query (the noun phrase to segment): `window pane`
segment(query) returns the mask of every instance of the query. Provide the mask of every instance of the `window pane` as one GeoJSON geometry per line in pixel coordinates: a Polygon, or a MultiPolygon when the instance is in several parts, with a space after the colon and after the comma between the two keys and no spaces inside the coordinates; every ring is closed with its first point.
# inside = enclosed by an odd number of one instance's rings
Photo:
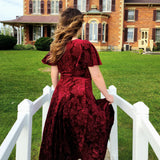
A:
{"type": "Polygon", "coordinates": [[[107,11],[111,11],[111,0],[107,0],[107,11]]]}
{"type": "Polygon", "coordinates": [[[82,0],[82,11],[86,11],[86,0],[82,0]]]}
{"type": "Polygon", "coordinates": [[[40,0],[38,0],[37,3],[37,12],[40,13],[41,13],[41,5],[40,7],[41,3],[40,5],[40,0]]]}
{"type": "Polygon", "coordinates": [[[56,1],[56,13],[59,13],[59,1],[56,1]]]}
{"type": "Polygon", "coordinates": [[[39,26],[34,26],[33,29],[33,40],[36,40],[40,38],[41,36],[41,27],[39,26]]]}
{"type": "Polygon", "coordinates": [[[54,1],[51,1],[51,13],[54,13],[54,1]]]}
{"type": "Polygon", "coordinates": [[[94,23],[94,39],[92,40],[97,41],[98,39],[98,24],[96,23],[94,23]]]}
{"type": "Polygon", "coordinates": [[[92,41],[93,29],[93,24],[91,22],[89,25],[89,40],[92,41]]]}
{"type": "Polygon", "coordinates": [[[107,11],[107,0],[103,0],[103,4],[102,2],[103,6],[103,11],[107,11]]]}
{"type": "Polygon", "coordinates": [[[105,41],[105,24],[103,24],[102,29],[102,41],[105,41]]]}
{"type": "Polygon", "coordinates": [[[133,42],[134,30],[134,28],[128,28],[127,41],[132,42],[133,42]]]}
{"type": "Polygon", "coordinates": [[[160,20],[160,11],[157,11],[156,18],[156,20],[160,20]]]}
{"type": "Polygon", "coordinates": [[[134,10],[128,10],[128,20],[134,20],[134,16],[135,12],[134,10]]]}
{"type": "Polygon", "coordinates": [[[156,41],[160,41],[160,29],[156,29],[156,41]]]}
{"type": "Polygon", "coordinates": [[[36,2],[37,1],[33,0],[32,4],[33,6],[33,13],[36,13],[36,2]]]}
{"type": "Polygon", "coordinates": [[[81,11],[81,0],[78,0],[77,4],[77,8],[81,11]]]}

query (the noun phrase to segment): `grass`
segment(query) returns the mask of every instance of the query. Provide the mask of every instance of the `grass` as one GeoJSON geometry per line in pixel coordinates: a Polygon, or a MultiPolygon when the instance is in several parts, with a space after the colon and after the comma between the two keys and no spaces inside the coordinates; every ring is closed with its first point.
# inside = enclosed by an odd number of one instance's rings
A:
{"type": "MultiPolygon", "coordinates": [[[[158,111],[160,107],[160,62],[160,55],[139,55],[135,53],[127,52],[100,52],[99,54],[103,65],[99,66],[102,72],[107,86],[112,85],[116,85],[118,94],[132,104],[136,103],[138,101],[143,101],[150,109],[150,120],[155,128],[160,133],[159,119],[160,115],[158,111]]],[[[11,128],[15,121],[17,116],[17,106],[22,100],[26,98],[32,100],[32,101],[39,97],[42,93],[42,89],[47,85],[51,85],[51,82],[49,72],[42,72],[42,68],[46,68],[47,66],[42,64],[41,60],[47,52],[37,51],[28,51],[0,51],[0,108],[1,112],[0,119],[0,143],[1,143],[11,128]]],[[[118,108],[119,144],[119,160],[132,160],[132,120],[122,111],[118,108]]],[[[40,144],[41,138],[41,110],[34,115],[33,119],[32,142],[32,160],[37,160],[38,158],[40,144]]],[[[100,94],[93,82],[93,92],[96,98],[100,98],[100,94]]],[[[157,160],[151,148],[149,148],[149,160],[157,160]]],[[[15,160],[15,147],[9,159],[10,160],[15,160]]]]}

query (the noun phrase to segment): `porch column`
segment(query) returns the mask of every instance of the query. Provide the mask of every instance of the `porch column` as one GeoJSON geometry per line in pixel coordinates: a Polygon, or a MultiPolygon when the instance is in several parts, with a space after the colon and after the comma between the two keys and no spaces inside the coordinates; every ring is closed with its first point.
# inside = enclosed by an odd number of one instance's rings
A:
{"type": "Polygon", "coordinates": [[[6,35],[5,24],[3,24],[3,28],[4,30],[3,34],[6,35]]]}
{"type": "Polygon", "coordinates": [[[19,44],[19,27],[17,27],[17,44],[19,44]]]}
{"type": "Polygon", "coordinates": [[[41,26],[41,37],[43,37],[43,23],[41,26]]]}
{"type": "Polygon", "coordinates": [[[22,44],[22,28],[20,24],[20,31],[19,35],[20,33],[19,37],[20,35],[19,40],[20,40],[19,44],[22,44]]]}

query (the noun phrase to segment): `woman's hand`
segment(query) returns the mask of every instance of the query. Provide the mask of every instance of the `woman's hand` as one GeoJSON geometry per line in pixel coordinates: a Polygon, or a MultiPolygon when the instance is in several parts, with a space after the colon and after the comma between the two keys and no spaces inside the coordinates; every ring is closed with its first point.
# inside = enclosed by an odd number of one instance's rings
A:
{"type": "Polygon", "coordinates": [[[110,105],[111,104],[114,102],[114,97],[112,95],[108,95],[106,98],[107,102],[108,100],[110,105]]]}

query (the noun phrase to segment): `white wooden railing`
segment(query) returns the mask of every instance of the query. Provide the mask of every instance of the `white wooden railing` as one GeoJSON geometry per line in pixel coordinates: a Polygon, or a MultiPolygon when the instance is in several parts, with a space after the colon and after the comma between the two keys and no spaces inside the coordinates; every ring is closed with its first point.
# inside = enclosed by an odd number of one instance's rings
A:
{"type": "MultiPolygon", "coordinates": [[[[133,119],[133,142],[132,160],[148,160],[148,144],[149,142],[158,159],[160,159],[160,137],[159,135],[149,120],[149,108],[142,102],[137,102],[136,104],[132,105],[125,100],[119,96],[118,97],[116,89],[114,86],[110,86],[108,90],[114,97],[114,101],[113,106],[115,113],[115,117],[114,124],[111,131],[110,138],[108,145],[108,147],[110,154],[110,160],[118,160],[118,136],[117,113],[117,106],[125,112],[129,116],[133,119]]],[[[7,160],[10,155],[12,150],[16,143],[16,160],[31,160],[31,149],[32,127],[32,118],[35,113],[43,106],[42,115],[42,133],[43,131],[44,125],[52,94],[54,89],[48,86],[43,89],[43,95],[41,96],[33,102],[27,99],[23,100],[18,106],[18,116],[16,121],[6,137],[0,147],[0,160],[7,160]]],[[[101,93],[101,98],[105,98],[104,97],[101,93]]]]}

